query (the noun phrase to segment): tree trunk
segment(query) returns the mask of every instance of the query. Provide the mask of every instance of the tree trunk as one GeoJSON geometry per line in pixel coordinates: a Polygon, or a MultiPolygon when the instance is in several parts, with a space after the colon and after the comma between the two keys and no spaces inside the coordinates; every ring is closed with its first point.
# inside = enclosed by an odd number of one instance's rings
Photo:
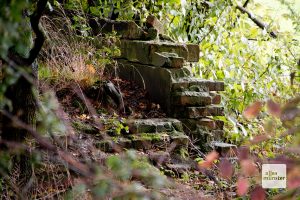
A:
{"type": "MultiPolygon", "coordinates": [[[[7,106],[4,111],[13,115],[26,124],[32,126],[32,128],[35,128],[36,120],[36,108],[37,104],[33,89],[33,84],[25,78],[21,76],[16,83],[10,86],[5,93],[5,97],[11,101],[11,109],[7,106]]],[[[12,159],[13,165],[13,169],[19,169],[18,186],[21,188],[25,187],[29,180],[32,174],[32,170],[30,160],[30,156],[29,152],[20,152],[20,154],[16,156],[12,159]]],[[[2,134],[1,136],[3,140],[14,142],[23,143],[25,142],[26,138],[29,138],[29,134],[28,131],[17,126],[15,126],[12,119],[6,116],[3,116],[2,134]]]]}

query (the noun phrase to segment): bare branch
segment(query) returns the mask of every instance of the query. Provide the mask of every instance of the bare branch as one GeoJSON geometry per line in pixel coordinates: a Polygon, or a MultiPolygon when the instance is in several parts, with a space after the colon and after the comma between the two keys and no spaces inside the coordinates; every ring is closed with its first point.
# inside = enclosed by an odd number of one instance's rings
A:
{"type": "Polygon", "coordinates": [[[40,19],[46,7],[48,0],[39,0],[37,3],[37,7],[35,11],[30,17],[30,21],[31,27],[36,36],[35,40],[34,41],[34,45],[32,49],[31,49],[29,53],[29,57],[27,58],[22,57],[21,55],[16,52],[13,51],[11,47],[8,54],[8,58],[18,65],[21,66],[30,66],[34,61],[37,57],[43,45],[45,39],[43,31],[40,29],[39,25],[40,19]]]}
{"type": "MultiPolygon", "coordinates": [[[[243,13],[246,13],[251,20],[260,28],[264,30],[265,28],[267,31],[267,25],[266,25],[262,22],[260,21],[252,14],[247,10],[243,7],[238,5],[239,6],[235,7],[243,13]]],[[[269,31],[270,36],[274,38],[277,38],[277,34],[275,32],[271,31],[270,33],[269,31]]]]}

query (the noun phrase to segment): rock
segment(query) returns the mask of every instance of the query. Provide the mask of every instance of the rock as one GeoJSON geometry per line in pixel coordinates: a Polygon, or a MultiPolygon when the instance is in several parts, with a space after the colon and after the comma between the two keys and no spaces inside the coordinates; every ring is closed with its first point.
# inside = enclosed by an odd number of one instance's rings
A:
{"type": "Polygon", "coordinates": [[[222,141],[225,137],[225,133],[223,129],[223,128],[220,130],[213,130],[211,131],[213,136],[214,136],[214,140],[222,141]]]}
{"type": "Polygon", "coordinates": [[[231,154],[237,155],[236,152],[237,150],[237,146],[233,144],[226,143],[217,141],[212,141],[210,145],[211,145],[211,147],[217,151],[221,156],[225,157],[231,154]]]}
{"type": "Polygon", "coordinates": [[[176,93],[172,95],[172,103],[173,105],[188,106],[202,106],[209,105],[212,103],[212,99],[211,98],[207,92],[197,92],[189,91],[185,91],[183,92],[176,92],[176,93]]]}
{"type": "Polygon", "coordinates": [[[132,144],[131,140],[126,138],[120,137],[116,137],[109,140],[105,140],[99,141],[95,144],[96,148],[100,149],[101,151],[108,152],[112,152],[116,149],[114,149],[114,144],[115,146],[115,147],[119,149],[129,148],[133,145],[132,144]]]}
{"type": "Polygon", "coordinates": [[[172,135],[171,136],[171,142],[173,142],[177,144],[177,146],[186,147],[188,146],[189,142],[189,137],[183,133],[177,133],[172,135]]]}
{"type": "Polygon", "coordinates": [[[152,65],[160,67],[173,68],[182,68],[184,63],[184,58],[180,57],[175,53],[162,52],[162,53],[155,52],[152,57],[152,65]]]}
{"type": "Polygon", "coordinates": [[[176,80],[172,83],[172,90],[175,91],[181,88],[188,88],[195,85],[198,86],[199,86],[205,89],[206,87],[208,90],[209,91],[223,91],[224,89],[224,82],[218,81],[205,80],[191,77],[183,77],[185,78],[180,78],[176,80]]]}
{"type": "Polygon", "coordinates": [[[174,131],[179,131],[183,129],[182,126],[181,122],[179,120],[167,118],[153,118],[151,119],[143,119],[129,120],[127,123],[129,127],[130,132],[131,132],[135,134],[142,133],[170,133],[174,131]]]}
{"type": "Polygon", "coordinates": [[[186,172],[191,170],[192,168],[190,164],[166,164],[167,167],[171,170],[181,174],[182,173],[186,172]]]}
{"type": "Polygon", "coordinates": [[[146,27],[148,28],[152,28],[152,27],[156,29],[160,34],[164,34],[164,28],[162,23],[153,15],[149,15],[146,20],[146,27]]]}
{"type": "Polygon", "coordinates": [[[99,133],[99,130],[88,122],[84,122],[80,120],[75,120],[73,121],[72,122],[72,127],[76,130],[80,132],[83,132],[89,134],[95,134],[99,133]]]}
{"type": "Polygon", "coordinates": [[[209,106],[205,107],[178,107],[174,108],[174,111],[173,116],[176,118],[188,118],[192,119],[201,118],[209,116],[223,116],[224,114],[224,108],[219,106],[209,106]]]}
{"type": "Polygon", "coordinates": [[[141,41],[125,40],[121,40],[120,44],[119,45],[121,52],[121,58],[124,58],[132,62],[136,62],[147,65],[153,65],[153,64],[152,60],[155,53],[160,53],[164,52],[175,53],[180,57],[184,58],[186,61],[188,57],[188,51],[187,47],[183,44],[179,44],[167,42],[149,41],[141,41]]]}
{"type": "Polygon", "coordinates": [[[134,22],[132,21],[126,21],[124,20],[120,21],[116,21],[107,19],[91,18],[89,21],[89,23],[95,36],[107,33],[112,33],[114,30],[117,34],[117,35],[124,39],[129,39],[133,40],[142,39],[146,38],[146,32],[134,22]]]}
{"type": "Polygon", "coordinates": [[[162,151],[158,151],[154,152],[155,151],[150,151],[148,152],[149,158],[150,160],[159,165],[164,164],[170,162],[171,158],[169,153],[167,152],[162,151]]]}
{"type": "Polygon", "coordinates": [[[181,68],[173,68],[167,69],[171,72],[172,80],[171,82],[173,82],[174,79],[183,78],[181,77],[191,76],[192,74],[191,68],[189,66],[185,66],[185,65],[181,68]]]}
{"type": "Polygon", "coordinates": [[[192,131],[199,127],[203,127],[205,129],[210,130],[223,129],[224,123],[224,122],[220,120],[216,120],[207,118],[204,118],[200,119],[180,119],[180,121],[192,131]]]}
{"type": "Polygon", "coordinates": [[[157,30],[154,28],[149,28],[145,33],[145,40],[154,40],[158,38],[158,34],[159,34],[157,30]]]}

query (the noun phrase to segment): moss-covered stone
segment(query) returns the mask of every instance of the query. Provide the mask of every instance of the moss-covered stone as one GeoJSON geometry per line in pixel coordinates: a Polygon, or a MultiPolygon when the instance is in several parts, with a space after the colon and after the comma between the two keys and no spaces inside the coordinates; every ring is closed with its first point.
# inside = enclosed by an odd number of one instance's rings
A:
{"type": "Polygon", "coordinates": [[[82,132],[90,134],[95,134],[99,133],[98,129],[87,122],[85,122],[78,120],[76,120],[72,122],[72,127],[76,130],[80,132],[82,132]]]}

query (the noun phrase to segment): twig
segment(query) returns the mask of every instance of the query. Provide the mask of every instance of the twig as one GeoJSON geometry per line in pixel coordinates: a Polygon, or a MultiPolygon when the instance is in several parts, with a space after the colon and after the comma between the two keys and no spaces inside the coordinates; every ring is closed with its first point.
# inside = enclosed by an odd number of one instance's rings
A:
{"type": "Polygon", "coordinates": [[[8,54],[8,58],[19,66],[29,66],[34,62],[38,55],[43,45],[45,39],[43,31],[41,30],[39,26],[39,22],[44,11],[46,7],[48,0],[39,0],[37,3],[37,8],[34,13],[30,16],[30,21],[31,27],[36,36],[33,47],[30,51],[29,53],[29,57],[27,58],[22,57],[19,53],[15,52],[12,48],[10,48],[8,54]]]}
{"type": "MultiPolygon", "coordinates": [[[[251,20],[260,28],[264,30],[266,29],[267,31],[267,25],[266,25],[262,22],[260,21],[252,14],[247,10],[243,7],[239,5],[235,7],[243,13],[246,13],[251,20]]],[[[275,32],[271,31],[270,33],[269,31],[270,36],[274,38],[277,38],[277,34],[275,32]]]]}

